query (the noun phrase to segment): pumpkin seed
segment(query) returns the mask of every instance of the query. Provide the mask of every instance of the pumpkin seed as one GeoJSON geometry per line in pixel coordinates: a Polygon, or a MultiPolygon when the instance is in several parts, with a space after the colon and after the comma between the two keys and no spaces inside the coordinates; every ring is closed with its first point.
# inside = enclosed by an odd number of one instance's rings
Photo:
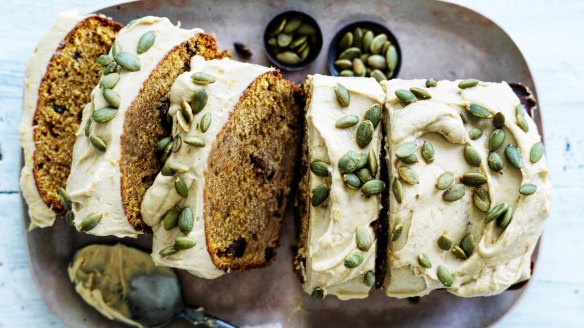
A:
{"type": "Polygon", "coordinates": [[[185,165],[177,162],[172,162],[166,165],[168,166],[168,167],[176,172],[180,173],[184,173],[188,172],[189,168],[185,165]]]}
{"type": "Polygon", "coordinates": [[[355,251],[345,257],[344,261],[344,265],[345,267],[350,269],[355,268],[360,265],[363,261],[364,257],[362,253],[358,251],[355,251]]]}
{"type": "Polygon", "coordinates": [[[382,33],[373,38],[370,44],[370,45],[369,49],[371,53],[376,54],[380,53],[384,45],[385,41],[387,41],[387,35],[382,33]]]}
{"type": "Polygon", "coordinates": [[[426,254],[422,252],[422,253],[419,254],[418,259],[419,264],[423,267],[428,269],[432,267],[431,261],[430,260],[426,254]]]}
{"type": "Polygon", "coordinates": [[[91,118],[94,122],[99,123],[104,123],[109,121],[116,117],[119,111],[115,108],[109,107],[103,107],[93,112],[91,116],[91,118]]]}
{"type": "Polygon", "coordinates": [[[346,87],[339,83],[337,83],[335,87],[335,93],[337,97],[338,102],[344,107],[348,107],[350,103],[350,96],[349,92],[346,88],[346,87]]]}
{"type": "Polygon", "coordinates": [[[400,158],[401,161],[407,164],[413,164],[418,162],[418,158],[416,154],[413,154],[409,156],[404,158],[400,158]]]}
{"type": "Polygon", "coordinates": [[[191,79],[193,83],[201,85],[205,85],[210,84],[215,82],[215,78],[211,75],[207,73],[203,72],[196,72],[191,75],[191,79]]]}
{"type": "Polygon", "coordinates": [[[68,225],[73,226],[74,224],[74,214],[72,210],[68,210],[65,215],[65,221],[68,225]]]}
{"type": "Polygon", "coordinates": [[[487,190],[482,188],[475,188],[474,190],[473,197],[473,201],[476,207],[481,211],[485,213],[489,211],[491,204],[490,198],[487,190]]]}
{"type": "Polygon", "coordinates": [[[340,158],[338,162],[338,166],[340,173],[344,174],[345,173],[351,173],[355,171],[358,167],[360,163],[361,157],[362,156],[358,153],[353,151],[350,151],[344,155],[340,158]]]}
{"type": "Polygon", "coordinates": [[[186,121],[190,124],[192,121],[194,117],[194,114],[190,105],[186,100],[183,100],[182,102],[182,106],[180,109],[186,121]]]}
{"type": "Polygon", "coordinates": [[[321,184],[312,191],[312,202],[311,202],[313,207],[316,207],[320,205],[326,201],[328,197],[330,192],[330,188],[323,184],[321,184]]]}
{"type": "Polygon", "coordinates": [[[106,66],[103,72],[103,75],[106,76],[115,72],[116,72],[118,67],[114,60],[111,63],[106,66]]]}
{"type": "Polygon", "coordinates": [[[401,204],[403,200],[403,187],[401,183],[398,178],[394,178],[392,184],[392,192],[397,202],[401,204]]]}
{"type": "Polygon", "coordinates": [[[525,108],[521,104],[516,107],[516,122],[519,127],[525,132],[529,132],[529,126],[527,121],[525,117],[525,108]]]}
{"type": "Polygon", "coordinates": [[[341,51],[347,48],[351,47],[351,46],[353,43],[353,34],[352,32],[349,32],[345,33],[341,39],[340,38],[338,49],[341,51]]]}
{"type": "Polygon", "coordinates": [[[436,87],[438,83],[437,80],[433,79],[434,78],[430,78],[426,80],[425,85],[425,86],[429,88],[432,87],[436,87]]]}
{"type": "Polygon", "coordinates": [[[355,125],[359,122],[359,117],[355,115],[348,115],[336,121],[335,126],[336,127],[342,129],[348,128],[355,125]]]}
{"type": "Polygon", "coordinates": [[[119,53],[122,51],[121,45],[119,41],[117,40],[115,40],[112,46],[111,52],[114,57],[119,53]]]}
{"type": "Polygon", "coordinates": [[[298,16],[292,16],[285,25],[283,31],[285,33],[291,33],[297,30],[300,26],[302,22],[302,17],[298,16]]]}
{"type": "Polygon", "coordinates": [[[162,219],[164,228],[168,231],[173,229],[177,226],[180,213],[180,209],[176,207],[171,208],[173,209],[168,210],[165,214],[162,219]]]}
{"type": "Polygon", "coordinates": [[[113,60],[113,59],[111,56],[107,55],[101,55],[96,59],[96,63],[101,66],[105,67],[110,64],[113,60]]]}
{"type": "Polygon", "coordinates": [[[469,136],[471,140],[476,140],[480,138],[483,134],[482,130],[481,130],[477,128],[473,128],[470,132],[469,130],[469,136]]]}
{"type": "Polygon", "coordinates": [[[187,206],[187,207],[182,208],[179,215],[178,224],[179,229],[182,233],[187,234],[191,232],[193,228],[194,224],[194,220],[191,208],[187,206]]]}
{"type": "Polygon", "coordinates": [[[485,218],[484,223],[487,224],[496,219],[503,213],[508,209],[508,205],[506,203],[502,203],[495,206],[495,207],[488,211],[485,218]]]}
{"type": "Polygon", "coordinates": [[[362,183],[365,183],[373,179],[373,178],[368,168],[362,168],[358,171],[357,175],[362,183]]]}
{"type": "Polygon", "coordinates": [[[325,293],[322,288],[317,287],[313,289],[313,290],[311,293],[311,298],[315,301],[319,301],[325,298],[325,293]]]}
{"type": "Polygon", "coordinates": [[[161,139],[160,139],[156,145],[155,147],[155,151],[158,153],[161,153],[166,147],[169,143],[173,141],[172,137],[165,137],[161,139]]]}
{"type": "Polygon", "coordinates": [[[80,224],[80,231],[84,232],[89,231],[95,228],[100,222],[102,218],[102,214],[100,213],[94,213],[85,217],[80,224]]]}
{"type": "Polygon", "coordinates": [[[356,135],[356,139],[357,145],[361,148],[365,148],[371,142],[373,135],[374,131],[374,127],[371,121],[367,120],[365,120],[358,126],[356,135]]]}
{"type": "Polygon", "coordinates": [[[190,106],[194,114],[196,114],[203,110],[206,105],[208,98],[208,94],[206,90],[204,89],[199,89],[195,91],[191,100],[190,106]]]}
{"type": "Polygon", "coordinates": [[[361,182],[359,178],[356,174],[348,173],[350,174],[344,174],[343,176],[343,180],[347,186],[348,187],[351,189],[357,190],[358,189],[361,187],[361,182]]]}
{"type": "Polygon", "coordinates": [[[394,242],[399,239],[402,233],[403,229],[403,225],[401,224],[397,224],[393,229],[391,233],[391,241],[394,242]]]}
{"type": "Polygon", "coordinates": [[[544,144],[541,142],[537,142],[539,143],[534,144],[531,149],[530,152],[530,162],[533,163],[537,163],[542,157],[544,153],[544,144]]]}
{"type": "Polygon", "coordinates": [[[361,55],[361,51],[359,48],[353,47],[351,47],[346,49],[339,55],[339,59],[346,59],[351,61],[361,55]]]}
{"type": "Polygon", "coordinates": [[[161,174],[164,176],[172,176],[176,174],[176,172],[171,168],[167,166],[164,166],[161,170],[161,174]]]}
{"type": "Polygon", "coordinates": [[[192,146],[200,147],[204,147],[206,144],[203,138],[202,138],[198,136],[189,136],[184,138],[184,143],[185,143],[192,146]]]}
{"type": "Polygon", "coordinates": [[[476,86],[481,81],[474,79],[466,79],[461,81],[460,81],[458,85],[459,88],[462,89],[470,88],[476,86]]]}
{"type": "Polygon", "coordinates": [[[151,48],[155,41],[156,37],[156,33],[153,31],[149,31],[145,33],[140,37],[140,38],[137,45],[137,52],[138,54],[142,54],[146,52],[151,48]]]}
{"type": "Polygon", "coordinates": [[[183,198],[187,198],[188,196],[188,188],[185,182],[182,178],[177,178],[175,181],[175,188],[177,193],[183,198]]]}
{"type": "Polygon", "coordinates": [[[446,172],[442,174],[441,174],[438,179],[436,185],[436,187],[440,190],[444,190],[450,187],[454,181],[454,174],[451,172],[446,172]]]}
{"type": "Polygon", "coordinates": [[[499,112],[498,112],[494,115],[493,119],[493,123],[494,127],[498,129],[502,129],[504,126],[505,121],[505,117],[503,113],[499,112]]]}
{"type": "Polygon", "coordinates": [[[394,72],[398,62],[398,56],[397,49],[394,45],[390,45],[386,53],[386,59],[387,65],[390,70],[392,73],[394,72]]]}
{"type": "Polygon", "coordinates": [[[477,104],[468,104],[466,108],[473,116],[484,119],[491,119],[493,116],[493,114],[489,112],[486,108],[477,104]]]}
{"type": "Polygon", "coordinates": [[[119,108],[121,100],[121,99],[118,93],[110,89],[105,88],[102,93],[104,98],[108,104],[112,107],[117,108],[119,108]]]}
{"type": "Polygon", "coordinates": [[[100,86],[104,89],[112,89],[116,86],[119,81],[120,77],[120,73],[112,73],[102,77],[100,81],[100,86]]]}
{"type": "Polygon", "coordinates": [[[427,163],[431,163],[434,161],[435,157],[435,153],[433,145],[429,142],[428,141],[424,141],[421,152],[422,156],[425,160],[427,163]]]}
{"type": "Polygon", "coordinates": [[[363,226],[358,226],[356,230],[355,238],[358,249],[359,249],[365,252],[369,250],[371,247],[373,243],[373,238],[368,228],[363,226]]]}
{"type": "Polygon", "coordinates": [[[179,250],[184,250],[192,248],[196,245],[196,243],[193,239],[186,237],[182,236],[178,236],[174,241],[174,247],[179,250]]]}
{"type": "Polygon", "coordinates": [[[279,24],[275,25],[274,29],[270,32],[270,36],[274,36],[282,32],[283,31],[285,26],[286,26],[287,20],[286,18],[283,18],[280,22],[279,24]]]}
{"type": "Polygon", "coordinates": [[[353,69],[354,65],[354,64],[351,60],[345,59],[339,59],[334,62],[334,65],[337,69],[342,70],[346,70],[353,69]]]}
{"type": "Polygon", "coordinates": [[[523,195],[531,195],[536,192],[537,188],[537,186],[533,184],[528,183],[520,186],[519,192],[523,195]]]}
{"type": "Polygon", "coordinates": [[[466,260],[468,257],[464,251],[459,245],[455,245],[451,250],[455,256],[461,259],[462,259],[466,260]]]}
{"type": "Polygon", "coordinates": [[[272,46],[275,47],[277,47],[277,41],[275,37],[272,37],[268,39],[267,43],[272,46]]]}
{"type": "Polygon", "coordinates": [[[316,32],[315,27],[308,23],[302,23],[299,28],[295,31],[297,34],[304,35],[308,35],[310,36],[315,34],[316,32]]]}
{"type": "Polygon", "coordinates": [[[381,194],[385,189],[385,183],[381,180],[376,179],[372,179],[362,185],[361,190],[365,195],[370,196],[381,194]]]}
{"type": "Polygon", "coordinates": [[[141,70],[141,66],[139,58],[136,56],[126,52],[118,52],[114,57],[115,62],[121,67],[126,70],[131,72],[135,72],[141,70]]]}
{"type": "Polygon", "coordinates": [[[469,233],[465,234],[461,241],[459,246],[464,252],[467,257],[471,256],[474,250],[475,246],[475,239],[473,234],[472,233],[469,233]]]}
{"type": "Polygon", "coordinates": [[[502,170],[504,166],[503,162],[499,154],[495,152],[491,152],[488,157],[488,164],[491,169],[497,172],[503,171],[502,170]]]}
{"type": "Polygon", "coordinates": [[[397,147],[395,151],[395,155],[399,158],[404,158],[409,156],[413,154],[417,151],[417,144],[414,142],[406,142],[401,144],[397,147]]]}
{"type": "Polygon", "coordinates": [[[316,160],[310,163],[310,170],[316,175],[322,177],[326,177],[330,175],[329,166],[329,164],[319,160],[316,160]]]}
{"type": "Polygon", "coordinates": [[[386,54],[388,49],[391,44],[391,42],[389,41],[385,41],[383,45],[382,49],[380,53],[382,54],[386,54]]]}
{"type": "Polygon", "coordinates": [[[467,124],[468,122],[468,115],[464,112],[462,112],[459,114],[463,123],[463,124],[467,124]]]}
{"type": "Polygon", "coordinates": [[[492,153],[493,152],[500,148],[500,147],[504,142],[505,137],[505,133],[504,130],[500,129],[495,129],[491,134],[489,140],[489,149],[492,153]]]}
{"type": "Polygon", "coordinates": [[[372,149],[370,149],[368,153],[368,162],[367,162],[369,170],[372,176],[376,176],[378,171],[378,165],[377,156],[374,150],[372,149]]]}
{"type": "Polygon", "coordinates": [[[84,133],[86,137],[90,137],[89,136],[91,133],[93,126],[93,121],[90,116],[90,118],[87,121],[84,128],[84,133]]]}
{"type": "Polygon", "coordinates": [[[173,147],[173,143],[169,143],[165,148],[161,157],[161,162],[165,163],[167,159],[168,159],[171,154],[172,149],[173,147]]]}
{"type": "Polygon", "coordinates": [[[359,153],[359,162],[356,170],[366,167],[368,164],[368,154],[363,153],[359,153]]]}
{"type": "Polygon", "coordinates": [[[521,156],[517,147],[513,144],[510,144],[506,146],[505,151],[505,155],[507,159],[514,168],[521,169],[522,167],[522,163],[521,156]]]}
{"type": "Polygon", "coordinates": [[[353,71],[351,70],[344,70],[339,73],[339,75],[342,77],[354,77],[355,75],[353,71]]]}
{"type": "Polygon", "coordinates": [[[161,257],[165,257],[169,256],[178,252],[178,249],[174,247],[174,245],[170,246],[168,246],[162,249],[159,253],[159,254],[161,257]]]}
{"type": "Polygon", "coordinates": [[[402,89],[400,89],[395,91],[395,95],[398,96],[396,97],[407,104],[409,104],[415,102],[416,102],[417,98],[416,97],[411,91],[402,89]]]}
{"type": "Polygon", "coordinates": [[[376,128],[380,121],[381,121],[382,111],[381,106],[377,104],[374,104],[367,110],[364,116],[364,120],[368,120],[372,122],[374,128],[376,128]]]}
{"type": "Polygon", "coordinates": [[[510,206],[505,212],[505,213],[499,216],[496,223],[499,228],[504,229],[508,226],[512,219],[513,210],[510,206]]]}
{"type": "Polygon", "coordinates": [[[292,41],[292,35],[284,33],[282,33],[277,36],[277,45],[282,48],[288,47],[292,41]]]}
{"type": "Polygon", "coordinates": [[[211,113],[207,112],[209,113],[205,113],[201,119],[200,124],[200,128],[201,132],[205,133],[209,128],[212,121],[212,118],[211,113]]]}
{"type": "Polygon", "coordinates": [[[439,265],[437,269],[437,276],[438,278],[445,287],[451,287],[453,283],[454,279],[450,272],[443,266],[439,265]]]}
{"type": "Polygon", "coordinates": [[[481,162],[481,159],[479,153],[471,146],[467,145],[464,150],[464,155],[466,162],[472,166],[479,167],[481,162]]]}
{"type": "Polygon", "coordinates": [[[453,241],[445,235],[441,235],[438,239],[437,242],[440,249],[447,251],[451,249],[453,245],[453,241]]]}
{"type": "Polygon", "coordinates": [[[407,166],[402,166],[398,168],[398,173],[401,179],[405,182],[411,185],[414,185],[419,183],[419,179],[417,174],[414,170],[407,166]]]}
{"type": "Polygon", "coordinates": [[[375,279],[375,274],[371,271],[367,271],[364,276],[364,284],[368,287],[372,287],[375,283],[376,277],[375,279]]]}
{"type": "Polygon", "coordinates": [[[443,195],[443,199],[446,201],[453,202],[458,200],[462,198],[465,194],[465,188],[464,184],[459,183],[452,186],[445,191],[443,195]]]}
{"type": "Polygon", "coordinates": [[[353,40],[352,44],[354,47],[361,48],[362,46],[363,34],[363,29],[359,27],[356,27],[353,33],[353,40]]]}
{"type": "Polygon", "coordinates": [[[480,173],[472,172],[468,172],[470,173],[465,173],[460,179],[462,183],[468,186],[472,186],[477,187],[487,182],[487,177],[484,175],[480,173]]]}
{"type": "Polygon", "coordinates": [[[431,99],[432,97],[430,93],[425,90],[421,88],[415,87],[413,87],[409,89],[418,99],[423,100],[431,99]]]}
{"type": "Polygon", "coordinates": [[[371,72],[370,76],[374,78],[377,82],[382,82],[380,81],[388,80],[387,76],[380,70],[379,69],[375,69],[371,72]]]}
{"type": "Polygon", "coordinates": [[[373,32],[371,31],[366,31],[363,37],[362,49],[366,52],[369,52],[370,50],[370,46],[375,36],[373,32]]]}
{"type": "Polygon", "coordinates": [[[182,111],[177,111],[176,114],[177,121],[181,129],[185,132],[189,132],[190,130],[190,126],[185,117],[182,111]]]}
{"type": "Polygon", "coordinates": [[[63,208],[70,211],[72,208],[71,203],[71,199],[69,195],[65,190],[65,189],[59,187],[58,189],[57,187],[57,192],[60,199],[61,205],[62,203],[63,208]]]}
{"type": "Polygon", "coordinates": [[[107,148],[107,145],[100,137],[91,135],[93,136],[89,136],[90,142],[98,151],[105,152],[107,148]]]}
{"type": "Polygon", "coordinates": [[[359,76],[364,77],[366,74],[366,67],[363,61],[359,58],[354,58],[352,62],[352,68],[355,75],[355,76],[359,76]]]}
{"type": "MultiPolygon", "coordinates": [[[[305,36],[301,36],[296,38],[290,43],[290,48],[293,49],[299,48],[300,49],[299,47],[304,45],[307,44],[307,37],[305,36]]],[[[303,47],[302,49],[304,49],[303,47]]]]}
{"type": "Polygon", "coordinates": [[[376,69],[382,70],[386,68],[386,60],[383,56],[376,54],[375,54],[368,57],[367,62],[369,66],[370,67],[376,69]]]}

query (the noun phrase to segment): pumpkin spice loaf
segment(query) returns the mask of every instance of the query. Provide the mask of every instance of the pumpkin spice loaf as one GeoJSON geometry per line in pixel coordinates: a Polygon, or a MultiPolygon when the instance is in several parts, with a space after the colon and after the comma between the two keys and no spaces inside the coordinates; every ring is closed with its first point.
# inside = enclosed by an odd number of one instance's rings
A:
{"type": "Polygon", "coordinates": [[[24,166],[21,173],[20,183],[23,196],[28,206],[28,211],[31,222],[29,228],[46,227],[53,225],[56,216],[65,214],[66,209],[61,202],[57,190],[64,187],[69,174],[75,134],[79,127],[83,107],[89,102],[91,90],[100,79],[102,68],[95,60],[110,48],[117,33],[123,26],[107,18],[99,15],[81,16],[74,12],[65,12],[60,14],[48,33],[41,39],[29,61],[25,73],[24,90],[23,115],[20,125],[20,143],[24,151],[24,166]]]}
{"type": "Polygon", "coordinates": [[[114,235],[120,237],[135,237],[146,228],[140,214],[140,205],[146,189],[151,185],[160,169],[160,161],[155,151],[156,141],[166,134],[162,120],[170,89],[175,78],[189,68],[190,58],[197,53],[208,59],[223,57],[223,53],[218,52],[214,37],[203,33],[200,29],[185,30],[173,25],[167,18],[149,16],[134,21],[121,30],[108,55],[102,57],[102,62],[106,67],[102,78],[91,94],[91,102],[84,108],[82,124],[78,132],[73,154],[72,168],[67,184],[67,192],[71,200],[75,226],[81,231],[96,235],[114,235]]]}
{"type": "Polygon", "coordinates": [[[169,112],[173,121],[172,136],[159,141],[159,149],[172,148],[164,167],[147,193],[141,206],[144,220],[153,230],[153,260],[159,265],[184,269],[200,277],[213,279],[228,271],[266,266],[274,260],[287,198],[294,173],[300,136],[299,121],[302,105],[301,90],[293,84],[283,79],[279,72],[265,67],[233,61],[228,59],[205,61],[198,55],[191,62],[191,71],[180,75],[172,87],[169,112]]]}

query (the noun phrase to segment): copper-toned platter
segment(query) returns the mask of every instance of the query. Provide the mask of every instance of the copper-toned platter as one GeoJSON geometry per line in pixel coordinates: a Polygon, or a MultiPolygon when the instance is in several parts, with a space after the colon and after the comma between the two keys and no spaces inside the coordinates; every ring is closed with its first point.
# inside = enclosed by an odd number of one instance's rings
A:
{"type": "MultiPolygon", "coordinates": [[[[264,53],[262,37],[266,25],[277,14],[291,9],[309,13],[319,24],[323,35],[323,47],[318,58],[308,68],[283,75],[301,84],[307,74],[318,73],[327,74],[326,51],[335,33],[345,25],[355,21],[368,20],[380,23],[389,28],[399,41],[403,59],[399,78],[420,78],[453,79],[471,77],[487,81],[522,82],[536,95],[534,82],[524,57],[511,39],[500,27],[480,14],[460,6],[436,1],[416,0],[393,0],[347,1],[341,0],[305,1],[265,0],[231,1],[161,0],[126,3],[97,11],[124,23],[145,15],[165,16],[187,28],[200,27],[208,33],[215,33],[221,48],[233,51],[233,42],[242,42],[249,46],[253,54],[249,61],[264,65],[271,65],[264,53]]],[[[211,313],[239,326],[247,325],[274,324],[284,327],[482,327],[490,325],[506,313],[525,291],[526,286],[491,297],[460,298],[439,290],[417,301],[390,299],[380,290],[373,290],[369,298],[342,302],[331,296],[317,303],[303,292],[294,272],[291,260],[294,241],[294,209],[290,206],[284,225],[276,262],[268,268],[232,273],[213,280],[204,280],[179,271],[185,300],[189,303],[203,306],[211,313]]],[[[115,238],[98,238],[78,233],[59,219],[53,228],[38,229],[26,233],[30,255],[32,273],[43,299],[63,322],[72,327],[119,327],[84,303],[76,293],[66,274],[67,265],[78,248],[91,243],[114,243],[120,241],[115,238]]],[[[143,236],[137,239],[124,239],[120,242],[149,251],[150,236],[143,236]]],[[[24,226],[30,225],[24,204],[24,226]]],[[[541,130],[541,117],[535,114],[535,119],[541,130]]],[[[176,326],[187,326],[177,322],[176,326]]]]}

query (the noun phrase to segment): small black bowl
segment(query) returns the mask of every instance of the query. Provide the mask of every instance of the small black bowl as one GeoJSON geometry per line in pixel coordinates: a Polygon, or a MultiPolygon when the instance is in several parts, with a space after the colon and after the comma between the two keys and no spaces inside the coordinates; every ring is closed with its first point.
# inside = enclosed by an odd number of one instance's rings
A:
{"type": "Polygon", "coordinates": [[[340,72],[335,68],[334,63],[339,54],[338,47],[338,43],[345,33],[354,31],[358,27],[368,29],[372,31],[376,34],[384,33],[387,35],[388,39],[396,48],[398,56],[398,61],[392,75],[389,79],[397,78],[401,67],[402,57],[401,49],[395,35],[386,27],[378,23],[370,21],[358,21],[347,25],[337,32],[330,44],[327,60],[328,64],[329,73],[334,76],[339,76],[340,72]]]}
{"type": "Polygon", "coordinates": [[[303,69],[312,63],[318,56],[321,50],[323,42],[322,33],[320,28],[316,21],[310,16],[302,12],[292,10],[280,13],[271,20],[264,31],[263,39],[265,52],[268,58],[275,66],[288,71],[297,71],[303,69]],[[287,18],[297,16],[302,17],[302,22],[307,23],[314,27],[315,31],[314,38],[314,42],[309,43],[311,48],[310,52],[306,60],[296,65],[288,65],[277,61],[276,54],[268,43],[268,41],[271,37],[269,32],[276,28],[283,18],[287,18]]]}

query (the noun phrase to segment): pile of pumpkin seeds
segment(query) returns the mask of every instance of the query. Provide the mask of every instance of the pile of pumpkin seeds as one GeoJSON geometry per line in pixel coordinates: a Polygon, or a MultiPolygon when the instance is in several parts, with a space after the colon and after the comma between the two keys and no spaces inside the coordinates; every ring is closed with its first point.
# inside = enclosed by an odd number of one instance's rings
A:
{"type": "Polygon", "coordinates": [[[396,66],[399,60],[397,49],[391,42],[385,33],[376,34],[374,31],[359,27],[356,27],[354,31],[346,32],[341,38],[337,47],[337,52],[338,56],[333,64],[338,71],[340,76],[345,76],[372,77],[379,81],[388,80],[394,76],[396,66]]]}
{"type": "Polygon", "coordinates": [[[275,57],[280,63],[292,66],[301,64],[306,61],[310,54],[311,50],[316,50],[316,41],[317,43],[316,28],[310,22],[304,21],[302,16],[293,14],[283,18],[271,26],[268,36],[267,44],[271,47],[270,49],[275,55],[275,57]]]}

